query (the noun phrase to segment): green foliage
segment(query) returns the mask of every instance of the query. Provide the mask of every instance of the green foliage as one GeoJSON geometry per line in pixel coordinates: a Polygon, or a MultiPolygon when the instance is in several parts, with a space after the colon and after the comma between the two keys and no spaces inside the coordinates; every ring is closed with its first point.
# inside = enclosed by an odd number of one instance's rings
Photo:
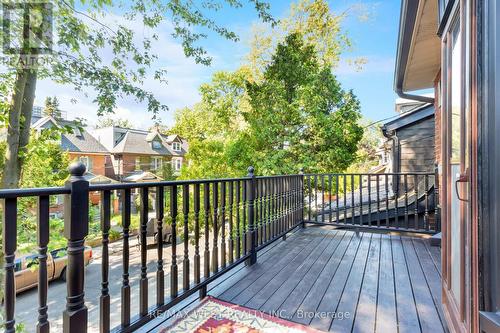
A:
{"type": "Polygon", "coordinates": [[[167,162],[168,163],[163,163],[161,171],[161,176],[165,181],[174,180],[177,178],[174,174],[174,171],[171,163],[167,162]]]}
{"type": "Polygon", "coordinates": [[[329,67],[322,66],[317,57],[317,52],[314,47],[304,42],[304,37],[294,32],[278,45],[270,63],[257,81],[253,79],[251,72],[245,66],[234,72],[219,72],[214,75],[211,82],[200,87],[202,101],[193,107],[179,110],[176,114],[176,122],[172,130],[187,139],[190,144],[188,158],[190,162],[182,171],[182,178],[196,178],[238,176],[245,176],[248,165],[254,165],[260,174],[297,173],[302,166],[309,172],[342,172],[356,160],[357,146],[363,135],[363,128],[357,123],[360,119],[359,102],[352,92],[343,90],[329,67]]]}
{"type": "Polygon", "coordinates": [[[132,123],[127,119],[120,118],[104,117],[100,117],[97,122],[95,126],[95,128],[102,128],[112,126],[126,128],[132,128],[134,127],[132,123]]]}
{"type": "Polygon", "coordinates": [[[56,96],[52,97],[46,97],[44,104],[43,114],[46,116],[50,116],[56,119],[60,119],[61,117],[61,111],[59,108],[59,102],[56,96]]]}
{"type": "Polygon", "coordinates": [[[286,37],[284,44],[279,44],[271,63],[266,69],[261,82],[248,84],[248,91],[253,111],[246,115],[259,157],[254,162],[260,172],[266,173],[295,173],[298,167],[303,167],[309,172],[328,172],[345,170],[354,160],[358,142],[362,136],[363,130],[357,123],[360,118],[359,103],[353,93],[343,91],[329,68],[321,67],[316,57],[316,52],[312,46],[304,43],[301,35],[296,32],[286,37]]]}
{"type": "Polygon", "coordinates": [[[33,133],[30,141],[27,147],[24,165],[21,172],[20,187],[35,187],[58,186],[62,186],[68,175],[69,158],[67,153],[61,150],[60,145],[60,134],[49,131],[43,131],[40,133],[33,133]]]}

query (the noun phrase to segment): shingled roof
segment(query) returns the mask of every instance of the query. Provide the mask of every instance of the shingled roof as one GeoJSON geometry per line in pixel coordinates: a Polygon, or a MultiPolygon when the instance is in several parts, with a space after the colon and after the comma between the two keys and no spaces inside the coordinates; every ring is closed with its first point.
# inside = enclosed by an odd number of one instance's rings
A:
{"type": "Polygon", "coordinates": [[[76,122],[65,120],[57,120],[49,116],[38,119],[32,126],[35,129],[49,128],[53,126],[58,126],[62,127],[67,126],[71,127],[73,131],[72,133],[65,133],[61,135],[61,149],[71,152],[88,153],[108,153],[108,150],[100,143],[88,132],[83,128],[78,126],[76,122]]]}
{"type": "Polygon", "coordinates": [[[176,135],[167,136],[157,133],[153,133],[145,131],[129,129],[121,140],[116,145],[112,150],[112,153],[124,153],[148,155],[157,155],[162,156],[166,155],[171,156],[183,156],[187,151],[187,146],[186,142],[176,135]],[[181,151],[174,151],[170,145],[177,137],[181,145],[181,151]],[[153,148],[152,141],[157,137],[161,139],[161,146],[158,148],[153,148]]]}

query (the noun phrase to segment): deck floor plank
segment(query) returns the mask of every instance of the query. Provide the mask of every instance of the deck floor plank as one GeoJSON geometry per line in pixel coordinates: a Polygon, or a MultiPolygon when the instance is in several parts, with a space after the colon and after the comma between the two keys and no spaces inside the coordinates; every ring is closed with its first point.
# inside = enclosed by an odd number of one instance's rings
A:
{"type": "Polygon", "coordinates": [[[294,315],[300,305],[308,298],[314,302],[309,308],[305,303],[301,310],[314,312],[334,274],[336,269],[352,238],[353,233],[343,233],[339,232],[338,237],[342,237],[341,241],[327,262],[322,268],[319,274],[315,278],[316,272],[313,268],[299,283],[286,299],[277,296],[272,298],[260,308],[267,312],[271,312],[277,309],[283,313],[286,317],[290,317],[294,315]]]}
{"type": "Polygon", "coordinates": [[[253,297],[259,293],[263,289],[269,290],[280,284],[283,279],[289,276],[297,267],[305,262],[308,257],[319,255],[331,239],[327,237],[327,234],[322,234],[321,239],[317,241],[312,241],[306,248],[291,259],[284,262],[284,265],[277,265],[273,267],[268,271],[269,273],[261,276],[253,283],[231,300],[234,303],[244,305],[253,297]],[[270,283],[271,287],[266,288],[270,283]]]}
{"type": "Polygon", "coordinates": [[[356,308],[358,304],[363,279],[373,234],[368,233],[364,234],[362,242],[359,248],[346,284],[340,301],[335,312],[344,314],[343,318],[339,317],[333,319],[328,331],[339,332],[351,332],[353,325],[355,316],[356,308]]]}
{"type": "Polygon", "coordinates": [[[375,328],[376,319],[377,299],[379,280],[380,257],[381,247],[381,242],[380,235],[374,234],[371,241],[366,267],[363,276],[362,288],[360,294],[354,320],[353,332],[373,332],[375,328]]]}
{"type": "Polygon", "coordinates": [[[445,320],[444,315],[442,311],[441,304],[441,278],[439,273],[435,266],[430,254],[427,250],[425,245],[426,241],[419,239],[412,239],[413,244],[416,253],[425,278],[428,285],[436,308],[442,324],[445,320]]]}
{"type": "Polygon", "coordinates": [[[267,303],[270,310],[277,309],[285,299],[292,297],[291,293],[301,281],[310,281],[316,278],[322,268],[324,268],[329,259],[333,254],[345,232],[341,231],[328,236],[324,239],[330,240],[327,245],[320,254],[314,255],[314,250],[310,255],[295,271],[286,273],[283,280],[277,276],[264,288],[245,305],[249,307],[263,309],[263,305],[267,303]]]}
{"type": "Polygon", "coordinates": [[[423,332],[436,332],[434,333],[444,332],[443,328],[428,285],[413,246],[412,238],[406,237],[402,237],[402,241],[405,254],[408,265],[408,269],[413,291],[421,328],[423,332]]]}
{"type": "MultiPolygon", "coordinates": [[[[318,299],[317,307],[314,307],[313,311],[319,311],[319,309],[325,309],[328,311],[336,311],[332,307],[337,305],[342,295],[343,288],[345,284],[354,260],[355,255],[361,242],[362,236],[357,234],[355,234],[352,239],[347,250],[341,260],[340,264],[322,297],[318,299]]],[[[306,299],[293,316],[294,321],[307,325],[311,324],[312,327],[319,329],[328,330],[330,325],[331,319],[324,318],[311,323],[312,319],[311,317],[303,315],[310,312],[306,306],[306,304],[311,304],[311,301],[308,302],[308,296],[306,299]]]]}
{"type": "Polygon", "coordinates": [[[394,275],[395,286],[396,304],[399,333],[408,333],[419,332],[421,331],[413,293],[412,285],[410,279],[405,255],[404,255],[401,237],[397,236],[391,236],[392,250],[393,255],[394,275]]]}
{"type": "MultiPolygon", "coordinates": [[[[440,306],[440,272],[438,268],[439,248],[431,248],[423,238],[345,230],[336,230],[331,227],[309,226],[305,229],[299,229],[284,241],[279,240],[267,248],[259,252],[257,264],[250,266],[241,264],[208,286],[208,294],[226,301],[242,305],[325,331],[366,333],[377,332],[441,332],[446,330],[440,306]],[[327,315],[315,316],[308,315],[315,313],[327,315]],[[345,316],[340,320],[340,313],[345,316]]],[[[140,332],[156,332],[172,323],[173,318],[162,320],[158,318],[141,329],[140,332]]],[[[175,307],[176,311],[187,311],[199,304],[197,297],[192,297],[175,307]]]]}
{"type": "Polygon", "coordinates": [[[375,332],[397,332],[396,298],[395,293],[394,273],[392,251],[391,240],[389,235],[382,235],[381,238],[380,263],[379,276],[379,283],[377,304],[376,327],[375,332]]]}

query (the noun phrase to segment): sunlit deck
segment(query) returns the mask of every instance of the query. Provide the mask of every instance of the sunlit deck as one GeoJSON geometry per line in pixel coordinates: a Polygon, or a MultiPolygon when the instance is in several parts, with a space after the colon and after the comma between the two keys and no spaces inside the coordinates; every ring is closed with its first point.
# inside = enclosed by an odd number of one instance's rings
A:
{"type": "MultiPolygon", "coordinates": [[[[223,300],[262,311],[325,331],[342,332],[446,332],[445,324],[441,308],[440,252],[438,247],[430,247],[426,239],[392,234],[348,231],[326,227],[309,226],[295,232],[284,241],[278,241],[259,253],[257,264],[249,267],[241,265],[210,285],[208,294],[223,300]]],[[[173,319],[167,316],[154,320],[141,328],[140,332],[155,332],[167,326],[173,319]]],[[[199,302],[194,295],[174,308],[178,311],[186,311],[196,306],[199,302]]]]}

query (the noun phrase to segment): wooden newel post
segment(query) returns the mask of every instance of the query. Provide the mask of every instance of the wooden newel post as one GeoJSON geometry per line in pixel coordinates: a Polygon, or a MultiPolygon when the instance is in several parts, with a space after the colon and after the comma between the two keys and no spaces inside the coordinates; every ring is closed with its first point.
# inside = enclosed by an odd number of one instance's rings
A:
{"type": "Polygon", "coordinates": [[[305,228],[304,211],[305,207],[304,202],[305,195],[304,194],[304,168],[300,168],[299,175],[301,175],[300,180],[300,195],[299,197],[301,210],[300,208],[300,219],[302,228],[305,228]]]}
{"type": "Polygon", "coordinates": [[[255,195],[256,181],[254,173],[254,169],[251,165],[248,169],[247,177],[251,178],[247,182],[247,213],[249,234],[250,252],[250,257],[247,262],[247,265],[252,265],[256,263],[257,259],[256,247],[257,241],[257,231],[255,227],[255,216],[254,205],[255,195]]]}
{"type": "Polygon", "coordinates": [[[66,270],[67,294],[66,308],[63,314],[63,331],[66,333],[74,333],[87,332],[88,311],[84,303],[84,239],[88,232],[89,183],[84,179],[83,175],[86,169],[82,162],[70,164],[69,169],[71,176],[65,185],[72,193],[65,195],[64,206],[64,235],[67,239],[67,251],[68,261],[66,270]]]}

